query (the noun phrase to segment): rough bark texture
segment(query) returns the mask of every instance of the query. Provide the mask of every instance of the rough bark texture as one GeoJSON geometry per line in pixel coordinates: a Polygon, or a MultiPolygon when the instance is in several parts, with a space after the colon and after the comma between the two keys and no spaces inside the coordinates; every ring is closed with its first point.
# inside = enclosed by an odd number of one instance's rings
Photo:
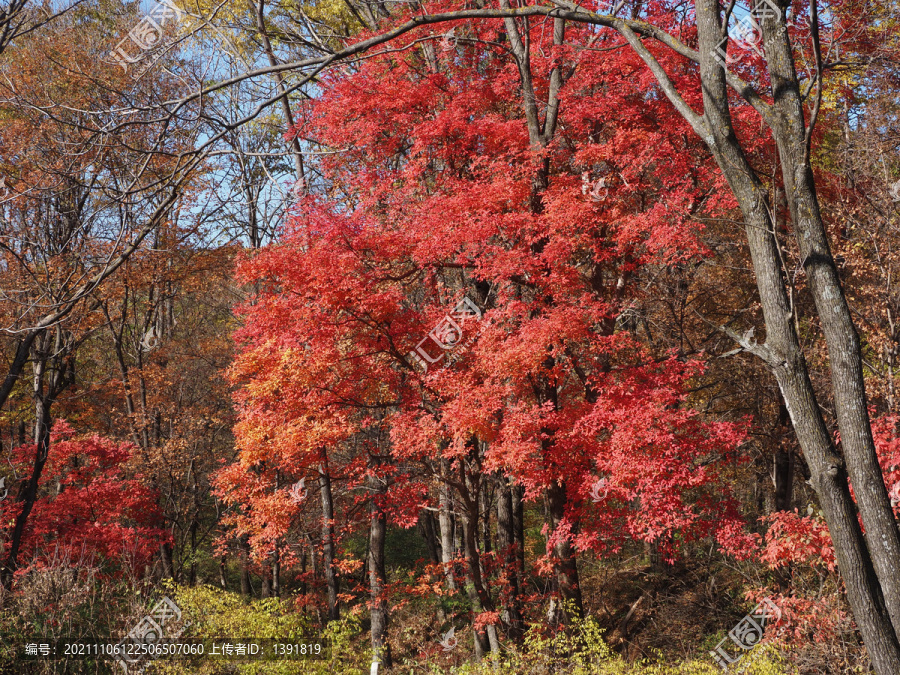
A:
{"type": "Polygon", "coordinates": [[[339,589],[339,578],[336,566],[335,555],[335,545],[333,499],[326,452],[322,450],[322,460],[319,467],[319,482],[322,511],[322,525],[323,565],[327,591],[328,611],[328,620],[331,621],[340,619],[340,610],[338,597],[339,589]]]}
{"type": "Polygon", "coordinates": [[[776,35],[784,20],[769,19],[764,23],[765,42],[774,91],[774,106],[767,115],[781,153],[787,200],[831,356],[835,405],[848,467],[828,434],[799,343],[767,201],[767,192],[747,159],[735,135],[728,105],[725,72],[711,55],[720,37],[720,9],[716,0],[699,0],[696,6],[704,109],[703,119],[690,111],[660,69],[642,53],[670,98],[706,141],[737,199],[743,215],[767,332],[765,346],[734,335],[744,347],[764,360],[775,375],[825,513],[853,613],[879,675],[900,673],[900,650],[892,621],[897,592],[896,563],[900,554],[895,523],[883,516],[890,513],[889,502],[874,456],[859,363],[859,344],[828,247],[817,205],[809,160],[800,147],[806,148],[804,120],[786,34],[776,35]],[[860,500],[860,507],[870,538],[870,548],[865,544],[848,490],[847,466],[860,500]]]}
{"type": "Polygon", "coordinates": [[[439,524],[441,543],[441,554],[447,586],[451,590],[457,590],[452,561],[455,557],[454,534],[454,526],[452,514],[452,501],[450,495],[450,489],[445,479],[449,474],[449,461],[441,459],[442,480],[439,487],[439,524]]]}
{"type": "MultiPolygon", "coordinates": [[[[463,542],[467,573],[466,592],[476,613],[494,611],[493,599],[487,590],[481,568],[480,555],[477,544],[479,513],[479,495],[481,488],[481,477],[480,466],[476,466],[473,471],[466,470],[466,463],[460,461],[460,483],[463,488],[460,493],[463,509],[463,542]]],[[[489,648],[492,653],[499,654],[500,648],[496,627],[490,624],[484,632],[475,631],[476,643],[476,656],[480,656],[489,648]]],[[[474,441],[472,455],[477,454],[478,441],[474,441]]]]}
{"type": "Polygon", "coordinates": [[[66,332],[57,326],[53,333],[44,332],[34,341],[33,394],[35,409],[34,438],[36,449],[29,480],[20,488],[17,500],[23,505],[16,519],[7,554],[0,576],[0,585],[6,589],[10,588],[14,574],[18,567],[18,557],[28,519],[37,500],[39,483],[50,452],[50,434],[52,426],[51,407],[60,393],[74,381],[74,365],[73,346],[66,332]]]}
{"type": "Polygon", "coordinates": [[[382,479],[372,478],[373,497],[370,509],[370,536],[368,561],[370,590],[371,640],[374,655],[373,659],[387,669],[392,667],[391,649],[386,639],[389,620],[389,610],[385,593],[387,580],[385,568],[385,553],[386,515],[380,502],[386,490],[386,484],[382,479]]]}
{"type": "Polygon", "coordinates": [[[517,643],[521,642],[524,635],[524,626],[519,595],[520,587],[520,577],[518,569],[519,547],[515,530],[515,521],[513,513],[513,491],[506,476],[498,475],[497,506],[497,528],[498,550],[503,564],[502,571],[502,578],[507,588],[504,605],[507,614],[508,634],[509,638],[517,643]]]}

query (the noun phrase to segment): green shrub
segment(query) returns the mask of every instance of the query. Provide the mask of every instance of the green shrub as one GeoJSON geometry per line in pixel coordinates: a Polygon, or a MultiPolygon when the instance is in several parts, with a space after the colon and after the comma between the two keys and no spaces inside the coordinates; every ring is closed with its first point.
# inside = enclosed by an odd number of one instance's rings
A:
{"type": "Polygon", "coordinates": [[[155,663],[146,672],[161,675],[304,675],[323,675],[327,673],[340,673],[344,675],[366,675],[369,670],[368,660],[351,642],[360,632],[360,622],[353,614],[330,624],[323,632],[313,629],[308,618],[297,612],[289,601],[272,598],[246,602],[241,596],[209,586],[192,587],[170,587],[169,595],[181,609],[185,620],[191,621],[183,637],[206,639],[217,638],[273,638],[287,641],[300,640],[304,637],[323,637],[331,642],[330,659],[320,660],[259,662],[230,662],[218,659],[176,660],[155,663]]]}
{"type": "MultiPolygon", "coordinates": [[[[575,620],[569,631],[550,636],[543,635],[535,628],[527,633],[521,650],[505,654],[496,659],[486,658],[480,663],[466,663],[451,670],[433,663],[428,671],[434,675],[452,672],[459,675],[543,675],[547,674],[584,675],[721,675],[722,671],[711,658],[707,660],[693,660],[677,664],[653,663],[646,660],[629,664],[620,656],[614,653],[603,638],[601,629],[594,619],[575,620]]],[[[728,672],[735,673],[742,669],[743,675],[788,675],[789,671],[772,646],[759,646],[748,654],[728,672]]]]}

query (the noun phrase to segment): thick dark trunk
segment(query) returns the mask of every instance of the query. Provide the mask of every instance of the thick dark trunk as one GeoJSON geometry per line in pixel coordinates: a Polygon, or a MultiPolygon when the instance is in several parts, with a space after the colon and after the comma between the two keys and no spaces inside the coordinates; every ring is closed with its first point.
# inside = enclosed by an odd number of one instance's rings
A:
{"type": "Polygon", "coordinates": [[[513,491],[507,478],[501,474],[497,476],[497,529],[498,551],[502,565],[501,570],[501,577],[505,585],[504,607],[507,615],[508,637],[515,642],[520,643],[524,635],[524,626],[519,595],[520,585],[518,565],[518,543],[515,531],[515,520],[513,514],[513,491]]]}
{"type": "Polygon", "coordinates": [[[437,539],[435,529],[434,518],[431,511],[424,509],[420,512],[419,523],[419,527],[428,551],[429,558],[432,564],[438,564],[442,562],[441,555],[441,546],[437,539]]]}
{"type": "MultiPolygon", "coordinates": [[[[576,557],[570,538],[567,536],[555,539],[552,549],[556,571],[556,585],[561,605],[555,615],[551,617],[551,622],[559,622],[568,623],[572,618],[583,616],[583,605],[576,557]]],[[[547,489],[547,503],[551,538],[566,516],[566,486],[560,481],[554,481],[547,489]]]]}
{"type": "MultiPolygon", "coordinates": [[[[487,590],[482,572],[480,553],[477,544],[477,539],[479,516],[479,506],[480,478],[474,478],[461,464],[460,473],[461,481],[466,486],[466,493],[461,495],[464,508],[463,517],[463,542],[467,571],[466,592],[476,613],[494,611],[493,599],[487,590]]],[[[499,653],[499,641],[495,625],[489,625],[484,632],[475,631],[476,643],[482,654],[489,648],[494,654],[499,653]]]]}
{"type": "MultiPolygon", "coordinates": [[[[20,488],[17,500],[23,505],[16,519],[6,559],[0,574],[0,584],[5,590],[11,587],[14,573],[18,568],[18,557],[28,519],[36,502],[40,478],[49,455],[50,445],[50,434],[52,426],[51,407],[60,393],[74,381],[74,360],[72,343],[67,333],[57,326],[53,335],[42,331],[37,342],[27,341],[19,345],[18,350],[22,349],[24,344],[34,347],[33,399],[35,406],[35,416],[34,437],[36,449],[31,474],[27,483],[20,488]]],[[[19,359],[19,350],[14,358],[19,359]]]]}
{"type": "Polygon", "coordinates": [[[780,447],[775,453],[774,466],[774,511],[787,511],[791,510],[795,461],[793,449],[780,447]]]}
{"type": "MultiPolygon", "coordinates": [[[[485,593],[481,578],[480,570],[475,547],[475,531],[474,524],[471,519],[471,514],[467,511],[463,518],[464,544],[466,563],[466,581],[465,590],[468,598],[476,614],[483,612],[485,608],[483,600],[485,593]]],[[[473,629],[474,637],[475,658],[480,660],[490,648],[489,636],[486,631],[473,629]]]]}
{"type": "Polygon", "coordinates": [[[37,405],[36,436],[36,450],[31,475],[28,481],[20,491],[17,501],[22,504],[21,510],[16,518],[8,553],[2,572],[2,587],[7,589],[11,586],[13,575],[18,567],[18,557],[27,521],[37,499],[37,493],[40,477],[48,457],[50,440],[50,416],[49,405],[40,400],[37,405]]]}
{"type": "Polygon", "coordinates": [[[273,597],[280,598],[281,594],[281,588],[280,584],[281,578],[281,571],[280,552],[276,547],[276,549],[272,566],[272,593],[273,597]]]}
{"type": "Polygon", "coordinates": [[[385,563],[385,554],[386,516],[381,501],[384,497],[386,487],[383,480],[375,478],[371,481],[376,483],[370,510],[370,527],[368,565],[369,569],[370,594],[371,636],[374,661],[379,663],[386,669],[393,667],[390,646],[387,640],[387,632],[389,621],[389,610],[385,590],[387,582],[385,563]]]}
{"type": "MultiPolygon", "coordinates": [[[[452,511],[452,501],[450,495],[450,488],[443,479],[439,486],[439,524],[441,543],[441,554],[447,586],[450,590],[457,590],[457,586],[452,562],[455,558],[454,533],[454,525],[452,511]]],[[[449,461],[441,459],[442,477],[448,477],[450,470],[449,461]]]]}
{"type": "Polygon", "coordinates": [[[162,569],[162,574],[164,579],[175,579],[175,573],[173,557],[173,548],[170,542],[166,542],[160,545],[160,562],[162,569]]]}
{"type": "Polygon", "coordinates": [[[245,599],[249,599],[252,594],[252,587],[249,569],[250,547],[247,535],[240,537],[239,546],[240,582],[241,594],[245,599]]]}
{"type": "Polygon", "coordinates": [[[793,494],[793,485],[796,461],[793,449],[786,441],[782,432],[789,428],[789,417],[786,406],[782,403],[779,407],[779,416],[776,428],[778,446],[774,457],[773,476],[774,490],[773,511],[786,511],[791,510],[793,494]]]}
{"type": "Polygon", "coordinates": [[[328,607],[328,620],[331,621],[340,619],[340,611],[338,595],[339,591],[339,576],[337,570],[335,556],[334,510],[330,476],[328,470],[327,454],[323,448],[321,453],[322,459],[319,468],[319,482],[322,510],[323,565],[326,583],[328,607]]]}
{"type": "Polygon", "coordinates": [[[491,553],[492,549],[491,538],[491,515],[492,511],[491,507],[493,499],[492,481],[487,480],[481,480],[480,504],[481,524],[481,545],[482,551],[486,554],[491,553]]]}
{"type": "MultiPolygon", "coordinates": [[[[900,648],[891,618],[892,599],[886,606],[882,588],[888,589],[891,600],[897,583],[896,524],[884,522],[880,502],[889,505],[880,472],[870,466],[865,417],[864,393],[854,371],[854,354],[858,355],[859,344],[853,325],[840,316],[825,318],[827,312],[842,314],[843,297],[827,247],[818,235],[821,224],[808,170],[785,163],[783,170],[786,194],[823,326],[831,355],[836,408],[844,447],[864,518],[872,540],[875,562],[865,544],[846,481],[847,470],[824,423],[795,329],[795,309],[787,294],[781,260],[768,207],[768,195],[748,161],[736,137],[731,120],[724,72],[713,56],[720,38],[720,6],[717,0],[699,0],[696,4],[704,111],[700,121],[671,90],[667,92],[709,146],[741,208],[767,332],[764,346],[732,334],[744,348],[765,360],[776,377],[826,517],[852,610],[878,675],[896,675],[900,670],[900,648]],[[837,373],[843,373],[844,382],[838,382],[837,373]]],[[[793,109],[781,99],[794,97],[795,84],[785,80],[785,69],[794,69],[786,39],[772,37],[772,18],[764,21],[766,54],[769,58],[776,109],[770,118],[783,159],[797,149],[785,141],[783,126],[803,125],[802,110],[796,100],[793,109]]]]}

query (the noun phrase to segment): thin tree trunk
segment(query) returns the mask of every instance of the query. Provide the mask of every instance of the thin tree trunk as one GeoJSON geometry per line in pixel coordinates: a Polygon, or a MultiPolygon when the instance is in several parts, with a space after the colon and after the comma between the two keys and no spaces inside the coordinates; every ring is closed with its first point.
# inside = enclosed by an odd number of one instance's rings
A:
{"type": "Polygon", "coordinates": [[[778,446],[774,455],[773,478],[774,490],[773,511],[787,511],[791,509],[795,468],[795,455],[793,450],[787,442],[783,431],[789,426],[789,416],[786,407],[783,402],[779,407],[779,416],[777,425],[778,435],[778,446]]]}
{"type": "MultiPolygon", "coordinates": [[[[315,544],[311,536],[307,535],[307,539],[309,547],[310,557],[310,562],[313,582],[311,590],[315,594],[319,577],[319,569],[317,553],[315,544]]],[[[322,624],[322,617],[319,605],[317,601],[314,605],[316,614],[316,620],[318,624],[322,624]]]]}
{"type": "Polygon", "coordinates": [[[507,617],[509,638],[519,644],[524,636],[524,626],[519,597],[518,550],[513,507],[513,492],[507,478],[500,473],[497,477],[497,527],[498,551],[502,565],[502,578],[506,585],[505,606],[507,617]]]}
{"type": "MultiPolygon", "coordinates": [[[[441,553],[445,576],[448,589],[455,591],[457,587],[452,562],[455,557],[454,534],[454,527],[449,485],[442,479],[439,488],[439,523],[441,542],[441,553]]],[[[449,476],[450,468],[447,459],[441,459],[442,478],[449,476]]]]}
{"type": "Polygon", "coordinates": [[[250,547],[248,537],[245,535],[240,538],[239,545],[240,552],[239,554],[241,595],[246,599],[250,598],[252,594],[252,589],[249,568],[250,547]]]}
{"type": "MultiPolygon", "coordinates": [[[[467,578],[466,591],[476,613],[495,611],[493,601],[485,585],[477,542],[479,515],[479,496],[481,483],[479,466],[475,472],[470,472],[465,469],[465,463],[460,462],[460,479],[467,489],[461,496],[464,508],[463,513],[463,534],[464,552],[467,564],[467,578]],[[473,473],[480,477],[474,478],[473,473]]],[[[489,625],[484,632],[475,631],[476,644],[483,654],[488,647],[495,654],[499,654],[500,648],[495,624],[489,625]]],[[[477,440],[474,444],[473,454],[477,452],[477,440]]]]}
{"type": "Polygon", "coordinates": [[[340,619],[340,611],[338,595],[339,591],[339,577],[336,566],[335,555],[335,544],[333,498],[326,451],[321,449],[321,462],[319,466],[319,481],[322,509],[322,524],[323,564],[327,590],[328,610],[328,620],[331,621],[340,619]]]}
{"type": "Polygon", "coordinates": [[[370,528],[368,561],[370,588],[371,637],[373,652],[373,660],[387,669],[393,667],[390,646],[386,639],[389,620],[389,610],[385,592],[387,581],[385,566],[385,554],[386,516],[382,503],[386,490],[386,483],[382,478],[372,477],[373,493],[370,511],[370,528]]]}
{"type": "Polygon", "coordinates": [[[420,512],[419,523],[421,533],[425,541],[431,563],[439,565],[442,561],[440,548],[441,546],[437,539],[434,522],[434,518],[430,510],[424,509],[420,512]]]}
{"type": "MultiPolygon", "coordinates": [[[[280,575],[281,577],[281,565],[280,544],[276,539],[273,553],[272,574],[272,592],[274,597],[280,598],[281,594],[280,575]]],[[[280,487],[280,471],[276,469],[275,485],[276,492],[280,487]]]]}
{"type": "Polygon", "coordinates": [[[513,523],[513,531],[516,548],[518,567],[516,578],[518,586],[518,592],[521,597],[523,592],[525,576],[525,547],[524,524],[524,487],[516,484],[512,484],[511,488],[513,523]]]}
{"type": "Polygon", "coordinates": [[[7,590],[11,587],[13,576],[18,567],[18,557],[28,518],[36,502],[40,478],[49,455],[50,445],[50,434],[52,426],[51,408],[57,397],[74,379],[74,358],[72,354],[73,345],[61,327],[56,326],[52,345],[49,333],[43,332],[34,345],[35,356],[33,384],[33,396],[35,407],[34,439],[36,448],[31,474],[28,481],[20,489],[16,500],[23,505],[16,519],[6,559],[0,574],[0,586],[7,590]]]}

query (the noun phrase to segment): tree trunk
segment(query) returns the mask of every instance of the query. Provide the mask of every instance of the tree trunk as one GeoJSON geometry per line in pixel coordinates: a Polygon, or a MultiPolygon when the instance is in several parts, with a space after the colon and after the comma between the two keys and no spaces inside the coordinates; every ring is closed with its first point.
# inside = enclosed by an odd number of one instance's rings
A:
{"type": "Polygon", "coordinates": [[[829,356],[834,405],[843,451],[865,529],[865,535],[895,633],[900,638],[900,536],[876,453],[869,417],[859,339],[829,245],[819,206],[807,145],[802,97],[787,35],[777,35],[771,19],[764,39],[773,90],[780,92],[773,102],[777,123],[774,130],[782,165],[782,177],[800,254],[824,334],[829,356]]]}
{"type": "MultiPolygon", "coordinates": [[[[479,496],[482,479],[479,466],[474,472],[467,471],[465,467],[466,463],[460,462],[460,478],[466,489],[460,496],[463,504],[463,538],[464,552],[467,565],[467,577],[466,592],[476,613],[495,611],[491,596],[486,589],[477,542],[479,514],[479,496]]],[[[484,632],[475,631],[477,649],[483,654],[489,646],[492,653],[499,654],[500,648],[495,624],[489,625],[484,632]]],[[[473,454],[477,452],[478,443],[474,442],[473,454]]]]}
{"type": "Polygon", "coordinates": [[[339,591],[339,579],[335,559],[335,544],[333,498],[326,451],[322,448],[321,455],[321,462],[319,466],[319,482],[322,510],[322,524],[323,564],[327,590],[328,612],[328,621],[338,620],[340,616],[340,611],[338,595],[339,591]]]}
{"type": "Polygon", "coordinates": [[[524,487],[513,483],[511,487],[513,522],[513,531],[516,548],[518,567],[516,578],[519,596],[523,594],[525,579],[525,546],[524,523],[524,487]]]}
{"type": "MultiPolygon", "coordinates": [[[[576,557],[570,538],[566,536],[555,540],[552,549],[556,570],[556,584],[561,606],[555,617],[551,617],[551,623],[558,621],[566,623],[572,618],[583,616],[583,605],[576,557]]],[[[566,516],[566,485],[560,481],[553,481],[546,491],[551,538],[566,516]]],[[[576,531],[573,526],[572,533],[576,531]]]]}
{"type": "Polygon", "coordinates": [[[175,580],[175,573],[173,557],[173,548],[170,542],[165,542],[160,545],[160,561],[162,569],[163,578],[175,580]]]}
{"type": "Polygon", "coordinates": [[[385,590],[387,582],[385,566],[385,554],[386,516],[381,501],[386,493],[386,485],[383,479],[375,477],[370,480],[375,483],[370,512],[370,536],[368,561],[370,588],[371,637],[373,652],[373,661],[381,664],[386,669],[393,667],[390,646],[386,639],[389,620],[389,610],[385,590]]]}
{"type": "Polygon", "coordinates": [[[31,475],[28,481],[20,491],[17,501],[22,502],[22,507],[16,519],[10,543],[8,555],[2,571],[2,588],[7,589],[11,588],[12,578],[14,573],[18,567],[18,557],[28,518],[36,502],[39,480],[48,457],[50,441],[50,413],[49,406],[43,401],[38,401],[37,405],[36,434],[36,450],[31,475]]]}
{"type": "MultiPolygon", "coordinates": [[[[835,402],[844,445],[858,495],[869,535],[885,547],[873,546],[875,564],[865,544],[848,490],[847,469],[826,428],[794,326],[794,309],[788,297],[765,189],[750,165],[736,137],[730,116],[724,71],[713,55],[720,38],[720,7],[717,0],[698,0],[696,5],[704,112],[702,119],[690,111],[654,62],[632,40],[632,44],[656,73],[668,96],[706,141],[741,207],[767,332],[765,345],[759,345],[745,337],[731,335],[747,350],[762,358],[774,373],[808,465],[829,526],[851,607],[878,675],[896,675],[900,670],[900,648],[890,613],[897,581],[882,573],[894,568],[897,533],[892,516],[890,524],[881,521],[879,501],[889,504],[883,482],[869,464],[866,436],[861,428],[869,423],[859,405],[865,396],[855,375],[853,354],[859,355],[858,339],[852,325],[840,317],[822,318],[834,370],[835,402]],[[847,382],[836,382],[837,372],[842,372],[847,382]],[[882,588],[890,590],[887,607],[882,588]]],[[[800,241],[801,252],[811,280],[819,314],[842,313],[843,295],[834,272],[834,263],[817,230],[822,227],[807,166],[792,166],[795,148],[786,142],[776,124],[774,130],[782,154],[786,196],[800,241]]],[[[765,46],[771,69],[775,62],[772,82],[782,124],[803,126],[802,108],[787,109],[780,99],[794,96],[795,82],[786,81],[784,70],[793,67],[786,38],[771,36],[773,18],[764,21],[765,46]],[[785,115],[799,118],[788,122],[785,115]]]]}
{"type": "Polygon", "coordinates": [[[28,481],[20,489],[16,500],[23,505],[16,518],[6,560],[0,573],[0,586],[5,589],[11,588],[13,576],[18,567],[18,557],[28,518],[37,500],[39,482],[50,451],[50,434],[52,426],[51,408],[58,395],[74,381],[74,358],[71,352],[74,348],[68,335],[57,325],[52,342],[49,332],[42,332],[38,339],[28,344],[34,347],[34,359],[33,396],[35,407],[34,439],[36,448],[31,474],[28,481]]]}
{"type": "Polygon", "coordinates": [[[248,537],[245,535],[240,538],[239,544],[240,584],[242,597],[246,599],[250,598],[252,594],[252,589],[249,568],[250,547],[248,537]]]}
{"type": "MultiPolygon", "coordinates": [[[[276,540],[274,547],[272,569],[272,593],[275,598],[281,598],[281,554],[279,542],[276,540]]],[[[276,469],[275,482],[275,488],[276,492],[281,487],[280,482],[280,471],[276,469]]]]}
{"type": "Polygon", "coordinates": [[[519,644],[524,636],[524,626],[519,597],[520,584],[518,569],[518,544],[513,513],[513,492],[507,478],[501,474],[497,476],[497,527],[498,553],[502,562],[501,573],[506,588],[505,601],[509,638],[519,644]]]}
{"type": "MultiPolygon", "coordinates": [[[[795,469],[795,455],[793,449],[786,441],[783,434],[779,434],[778,446],[775,453],[773,471],[774,494],[773,511],[790,511],[793,495],[793,485],[795,469]]],[[[789,420],[786,406],[782,403],[779,407],[779,418],[777,427],[779,431],[788,426],[789,420]]]]}
{"type": "Polygon", "coordinates": [[[430,510],[424,509],[420,512],[419,523],[421,533],[425,541],[431,563],[439,565],[442,561],[440,548],[440,544],[437,539],[434,523],[434,518],[430,510]]]}
{"type": "MultiPolygon", "coordinates": [[[[450,488],[443,479],[439,486],[439,523],[441,542],[441,553],[445,576],[448,589],[455,591],[457,588],[452,561],[455,557],[454,534],[454,526],[452,512],[452,504],[450,496],[450,488]]],[[[449,462],[445,459],[441,459],[442,478],[448,476],[450,471],[449,462]]]]}

